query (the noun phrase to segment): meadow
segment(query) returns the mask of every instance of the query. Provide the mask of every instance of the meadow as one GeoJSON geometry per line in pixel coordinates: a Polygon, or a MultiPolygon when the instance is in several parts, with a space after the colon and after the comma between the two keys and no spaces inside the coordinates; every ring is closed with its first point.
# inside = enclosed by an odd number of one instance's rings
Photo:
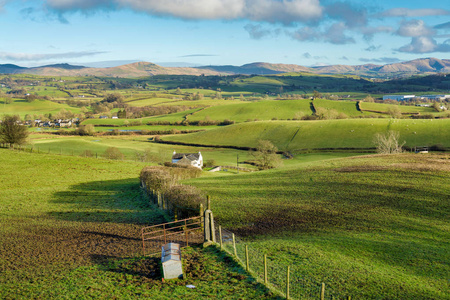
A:
{"type": "Polygon", "coordinates": [[[180,281],[162,282],[158,257],[143,257],[140,238],[140,227],[168,221],[168,216],[162,211],[155,209],[143,195],[139,187],[138,174],[145,164],[97,159],[29,153],[0,149],[0,160],[2,167],[0,171],[0,251],[0,298],[5,299],[151,299],[164,299],[169,295],[185,299],[195,299],[220,296],[230,299],[248,298],[259,299],[281,299],[246,274],[242,268],[213,247],[207,249],[187,248],[183,255],[186,278],[180,281]],[[195,289],[186,288],[187,284],[194,284],[195,289]]]}
{"type": "MultiPolygon", "coordinates": [[[[374,135],[392,130],[400,132],[400,142],[411,148],[425,146],[447,151],[450,147],[450,120],[447,113],[435,111],[431,108],[381,103],[360,103],[363,112],[359,111],[356,100],[362,100],[369,92],[378,97],[400,86],[401,82],[374,82],[354,76],[335,76],[292,73],[273,76],[154,76],[146,78],[52,77],[26,75],[0,76],[2,94],[10,92],[9,81],[53,100],[37,100],[30,102],[17,97],[8,105],[0,95],[0,114],[37,115],[58,114],[62,109],[75,113],[83,119],[81,125],[94,124],[96,132],[93,136],[60,135],[57,128],[33,128],[24,151],[0,150],[0,279],[0,298],[11,299],[79,298],[165,299],[170,295],[175,298],[280,299],[278,293],[273,293],[250,277],[235,261],[216,248],[187,248],[185,256],[187,278],[177,282],[161,282],[158,259],[141,256],[139,228],[167,221],[170,215],[153,207],[139,190],[138,176],[142,167],[170,161],[173,152],[201,152],[207,164],[224,166],[225,172],[203,172],[202,177],[183,182],[196,186],[212,196],[214,216],[220,225],[238,234],[240,252],[245,242],[260,263],[261,254],[267,254],[272,267],[280,273],[274,285],[281,286],[287,266],[291,267],[294,298],[306,299],[323,281],[337,298],[368,299],[449,299],[449,223],[449,152],[438,154],[364,155],[375,151],[374,135]],[[253,159],[251,151],[237,150],[232,147],[254,148],[262,140],[270,140],[279,150],[293,154],[293,159],[283,159],[280,168],[259,172],[246,162],[253,159]],[[126,104],[130,108],[181,106],[186,110],[170,114],[126,119],[99,119],[100,115],[113,115],[126,104]],[[120,130],[172,130],[174,134],[182,130],[203,130],[195,133],[162,135],[121,134],[120,130]],[[313,115],[315,109],[336,114],[348,119],[300,120],[313,115]],[[124,96],[123,102],[100,108],[96,107],[108,94],[119,93],[124,96]],[[310,99],[315,90],[336,95],[345,100],[310,99]],[[124,155],[116,160],[104,159],[106,150],[117,148],[124,155]],[[388,113],[396,107],[404,114],[403,119],[391,119],[388,113]],[[228,126],[206,125],[226,119],[236,123],[228,126]],[[412,119],[407,114],[431,115],[430,119],[412,119]],[[236,164],[255,172],[233,170],[236,164]],[[190,100],[195,93],[203,94],[200,100],[190,100]],[[203,122],[201,126],[189,126],[187,122],[203,122]],[[187,289],[186,284],[195,284],[196,289],[187,289]],[[157,143],[158,138],[174,144],[157,143]],[[118,135],[105,135],[113,129],[118,135]],[[374,114],[363,109],[382,112],[374,114]]],[[[405,80],[402,89],[425,90],[423,85],[405,80]]]]}
{"type": "Polygon", "coordinates": [[[223,127],[207,131],[182,135],[163,137],[163,140],[178,142],[212,145],[251,147],[255,147],[259,140],[269,140],[281,150],[294,152],[303,150],[323,148],[323,149],[370,148],[376,147],[373,141],[375,133],[383,133],[392,130],[400,132],[400,142],[405,141],[408,147],[440,145],[450,147],[450,119],[422,119],[418,120],[404,119],[347,119],[345,120],[301,121],[265,121],[242,123],[223,127]]]}
{"type": "Polygon", "coordinates": [[[304,299],[309,290],[316,290],[322,281],[337,295],[359,299],[449,299],[449,251],[450,228],[447,217],[450,211],[450,155],[428,155],[402,154],[389,156],[377,155],[364,157],[335,159],[319,162],[309,162],[291,167],[230,177],[212,177],[192,179],[184,183],[196,186],[211,195],[213,210],[218,223],[245,238],[245,242],[252,251],[266,254],[272,265],[282,270],[291,265],[292,285],[301,284],[296,297],[304,299]]]}

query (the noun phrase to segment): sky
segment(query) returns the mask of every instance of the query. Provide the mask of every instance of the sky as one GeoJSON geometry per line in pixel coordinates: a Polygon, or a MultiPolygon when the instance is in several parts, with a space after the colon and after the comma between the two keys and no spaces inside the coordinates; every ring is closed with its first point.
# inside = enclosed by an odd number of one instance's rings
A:
{"type": "Polygon", "coordinates": [[[57,63],[86,64],[103,61],[110,65],[133,61],[144,61],[168,65],[240,65],[256,62],[295,64],[306,66],[335,65],[387,64],[429,57],[450,60],[450,0],[385,0],[371,1],[297,0],[67,0],[0,0],[0,64],[10,63],[28,67],[57,63]]]}

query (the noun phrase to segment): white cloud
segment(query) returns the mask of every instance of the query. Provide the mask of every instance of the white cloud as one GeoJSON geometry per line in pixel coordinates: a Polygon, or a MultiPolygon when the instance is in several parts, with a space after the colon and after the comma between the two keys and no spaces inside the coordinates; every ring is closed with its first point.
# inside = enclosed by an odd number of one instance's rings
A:
{"type": "Polygon", "coordinates": [[[319,0],[211,0],[114,0],[110,1],[104,0],[46,0],[47,7],[59,13],[75,11],[80,11],[87,12],[97,10],[131,9],[138,12],[143,12],[150,15],[174,17],[184,19],[200,19],[205,20],[220,19],[225,20],[244,19],[274,23],[290,24],[300,22],[306,22],[320,18],[322,15],[323,10],[319,0]]]}
{"type": "Polygon", "coordinates": [[[381,13],[381,16],[386,17],[412,17],[433,16],[446,15],[450,15],[450,10],[440,9],[419,9],[399,8],[394,8],[381,13]]]}
{"type": "Polygon", "coordinates": [[[398,29],[396,33],[401,36],[410,37],[431,36],[436,32],[431,28],[425,25],[424,21],[422,20],[412,20],[410,21],[402,21],[402,22],[399,29],[398,29]]]}
{"type": "Polygon", "coordinates": [[[39,61],[55,59],[65,59],[82,57],[87,56],[91,56],[106,53],[108,52],[104,52],[96,51],[97,52],[89,51],[83,51],[81,52],[77,52],[55,53],[42,54],[20,53],[14,53],[0,52],[0,59],[10,61],[39,61]]]}
{"type": "Polygon", "coordinates": [[[324,31],[321,31],[311,27],[304,27],[299,29],[294,32],[286,32],[294,39],[300,41],[320,41],[329,43],[334,44],[348,44],[355,43],[355,40],[351,37],[347,36],[345,32],[347,28],[344,23],[341,22],[332,24],[329,28],[324,31]]]}
{"type": "Polygon", "coordinates": [[[256,25],[252,24],[248,24],[244,26],[244,28],[249,34],[252,39],[261,39],[268,36],[277,36],[280,32],[279,28],[274,30],[264,28],[259,24],[256,25]]]}
{"type": "Polygon", "coordinates": [[[433,38],[424,36],[418,37],[413,37],[411,43],[402,47],[397,50],[401,52],[416,53],[420,53],[443,52],[450,52],[450,41],[448,40],[442,44],[438,44],[433,38]]]}

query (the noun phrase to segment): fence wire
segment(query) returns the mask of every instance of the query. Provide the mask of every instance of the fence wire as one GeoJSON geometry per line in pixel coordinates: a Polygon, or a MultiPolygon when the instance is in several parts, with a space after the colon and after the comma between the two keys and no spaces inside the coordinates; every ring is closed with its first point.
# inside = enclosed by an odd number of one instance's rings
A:
{"type": "MultiPolygon", "coordinates": [[[[238,260],[245,269],[247,267],[246,248],[247,245],[249,272],[257,279],[263,283],[265,282],[264,261],[264,255],[266,255],[267,269],[267,285],[285,296],[289,293],[289,299],[304,299],[308,300],[329,299],[350,299],[349,295],[337,289],[324,278],[325,288],[322,297],[322,282],[316,282],[306,275],[306,267],[299,264],[290,265],[285,262],[281,261],[274,255],[264,250],[253,247],[237,236],[234,237],[235,244],[233,244],[233,232],[222,229],[222,249],[238,260]],[[289,292],[287,290],[287,277],[288,265],[290,270],[289,275],[289,292]]],[[[218,226],[216,229],[216,241],[220,246],[220,234],[218,226]]]]}

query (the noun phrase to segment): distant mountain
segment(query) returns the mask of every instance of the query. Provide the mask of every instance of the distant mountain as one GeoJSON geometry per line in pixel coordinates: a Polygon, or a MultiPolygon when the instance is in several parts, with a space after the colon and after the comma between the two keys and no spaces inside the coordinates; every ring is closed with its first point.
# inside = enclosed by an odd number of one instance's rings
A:
{"type": "Polygon", "coordinates": [[[38,67],[34,67],[33,69],[38,68],[51,68],[62,69],[71,70],[87,68],[84,66],[79,66],[71,65],[66,63],[62,63],[60,64],[55,64],[42,66],[38,67]]]}
{"type": "Polygon", "coordinates": [[[7,74],[27,73],[30,74],[54,76],[89,76],[122,77],[128,78],[158,75],[232,75],[237,74],[250,75],[254,74],[259,75],[273,75],[285,73],[293,73],[304,72],[316,74],[333,74],[355,75],[373,77],[408,76],[419,74],[450,73],[450,60],[446,59],[428,58],[424,58],[405,62],[383,65],[368,64],[352,66],[348,65],[336,65],[312,67],[310,68],[293,64],[275,64],[260,62],[247,64],[240,66],[227,65],[221,66],[183,67],[164,67],[153,63],[145,62],[137,62],[113,67],[101,68],[96,68],[81,66],[77,66],[66,64],[56,64],[38,67],[26,68],[11,64],[0,65],[0,73],[7,74]]]}
{"type": "Polygon", "coordinates": [[[434,58],[425,58],[405,62],[382,65],[369,64],[353,66],[341,65],[337,65],[316,67],[312,68],[314,73],[327,74],[345,74],[352,75],[375,76],[389,76],[398,75],[402,76],[420,74],[445,73],[450,73],[450,60],[446,59],[441,60],[434,58]]]}
{"type": "Polygon", "coordinates": [[[250,75],[254,74],[259,75],[270,75],[283,73],[294,72],[311,72],[313,71],[309,68],[298,65],[290,64],[274,64],[268,63],[259,62],[255,63],[252,63],[239,66],[226,65],[222,66],[205,66],[197,67],[197,69],[205,69],[227,74],[239,74],[250,75]]]}
{"type": "Polygon", "coordinates": [[[0,64],[0,73],[3,74],[9,74],[22,73],[22,69],[23,70],[28,68],[18,66],[13,64],[0,64]]]}

